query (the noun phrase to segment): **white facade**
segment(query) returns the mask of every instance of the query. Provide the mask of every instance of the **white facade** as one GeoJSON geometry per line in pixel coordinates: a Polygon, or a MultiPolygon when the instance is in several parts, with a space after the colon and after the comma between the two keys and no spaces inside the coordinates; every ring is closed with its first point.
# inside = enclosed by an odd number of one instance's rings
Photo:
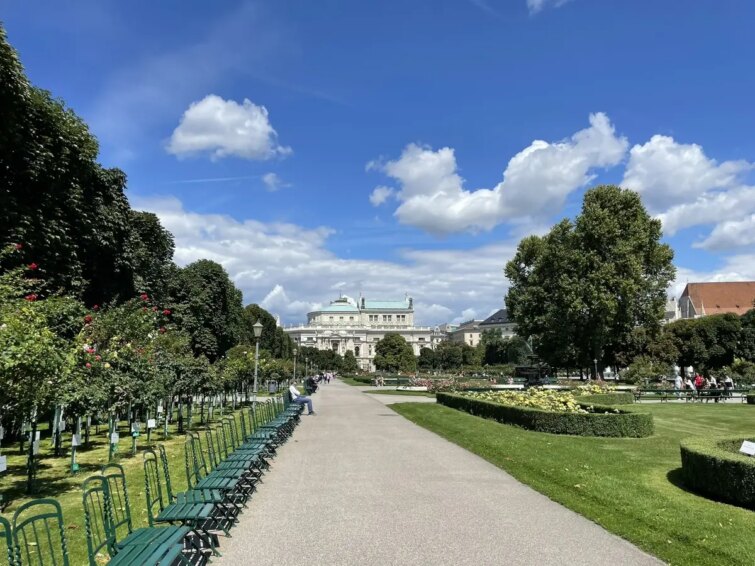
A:
{"type": "Polygon", "coordinates": [[[445,336],[437,327],[414,327],[413,299],[409,298],[398,301],[380,301],[361,298],[356,306],[343,297],[332,302],[326,308],[308,313],[307,324],[284,328],[285,332],[290,335],[298,347],[313,347],[323,350],[330,349],[341,355],[350,350],[354,353],[360,368],[366,371],[374,371],[375,345],[388,333],[396,333],[402,335],[411,346],[415,355],[419,355],[420,349],[424,347],[434,348],[445,336]]]}
{"type": "Polygon", "coordinates": [[[481,338],[481,334],[480,325],[481,321],[477,320],[472,320],[461,323],[455,330],[448,333],[449,339],[454,342],[465,344],[475,348],[479,343],[481,338]]]}

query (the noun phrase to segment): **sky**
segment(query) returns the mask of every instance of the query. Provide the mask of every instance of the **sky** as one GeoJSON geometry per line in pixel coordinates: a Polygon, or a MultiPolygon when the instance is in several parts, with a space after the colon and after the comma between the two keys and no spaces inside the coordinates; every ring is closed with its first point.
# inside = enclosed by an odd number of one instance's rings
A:
{"type": "Polygon", "coordinates": [[[87,121],[100,143],[102,164],[123,169],[129,178],[127,195],[134,208],[155,212],[176,238],[175,260],[182,266],[204,257],[220,262],[243,292],[245,303],[258,303],[289,324],[306,321],[306,313],[340,296],[396,299],[413,296],[417,322],[424,325],[483,318],[503,305],[508,284],[502,271],[522,236],[544,233],[561,218],[578,215],[584,190],[606,182],[638,190],[649,212],[663,221],[664,240],[674,248],[677,276],[668,293],[677,297],[688,281],[755,280],[755,114],[752,110],[755,3],[739,0],[609,2],[602,0],[384,0],[377,2],[285,0],[226,1],[3,0],[0,18],[33,83],[52,92],[87,121]]]}

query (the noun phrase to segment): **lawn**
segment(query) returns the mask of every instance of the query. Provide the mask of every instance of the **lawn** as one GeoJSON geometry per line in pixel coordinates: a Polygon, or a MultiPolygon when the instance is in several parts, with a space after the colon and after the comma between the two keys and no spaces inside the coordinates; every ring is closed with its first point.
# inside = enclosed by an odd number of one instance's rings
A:
{"type": "Polygon", "coordinates": [[[680,439],[696,435],[752,436],[755,432],[755,407],[746,405],[693,405],[651,404],[630,407],[634,411],[652,412],[657,430],[653,437],[641,439],[592,438],[553,435],[533,432],[483,419],[442,406],[430,404],[403,403],[389,406],[410,420],[479,455],[552,499],[581,514],[665,561],[677,565],[752,564],[755,556],[755,512],[738,507],[712,501],[688,492],[680,483],[680,439]]]}
{"type": "Polygon", "coordinates": [[[435,394],[424,391],[411,391],[391,389],[368,389],[363,391],[364,393],[375,394],[388,395],[411,396],[422,396],[435,398],[435,394]]]}
{"type": "MultiPolygon", "coordinates": [[[[19,454],[18,446],[3,446],[2,454],[8,457],[8,471],[0,475],[0,491],[6,503],[11,502],[1,514],[10,521],[16,508],[26,501],[38,497],[52,497],[58,500],[62,507],[71,566],[84,566],[88,564],[86,537],[84,525],[81,484],[86,478],[99,472],[100,468],[107,463],[108,452],[106,427],[100,427],[100,434],[94,437],[94,425],[92,429],[92,448],[77,451],[77,460],[80,465],[80,471],[75,477],[70,474],[70,453],[67,447],[66,457],[53,458],[49,438],[42,437],[40,448],[42,458],[38,473],[38,490],[34,497],[28,497],[24,494],[25,484],[25,456],[19,454]]],[[[138,439],[136,458],[131,456],[131,438],[125,434],[126,423],[122,422],[118,456],[115,461],[123,466],[126,473],[131,512],[135,528],[148,525],[147,521],[142,452],[148,447],[145,434],[138,439]]],[[[152,445],[159,441],[165,445],[169,460],[173,492],[185,491],[187,485],[184,460],[184,435],[176,433],[175,427],[171,426],[169,439],[163,442],[161,428],[157,434],[152,434],[152,445]]],[[[64,434],[64,446],[70,447],[70,434],[64,434]]],[[[191,430],[200,431],[205,429],[195,424],[191,430]]]]}

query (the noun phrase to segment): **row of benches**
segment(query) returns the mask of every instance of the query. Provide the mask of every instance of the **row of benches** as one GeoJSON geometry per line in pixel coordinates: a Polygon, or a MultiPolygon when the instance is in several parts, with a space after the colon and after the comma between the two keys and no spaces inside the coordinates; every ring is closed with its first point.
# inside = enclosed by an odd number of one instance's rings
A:
{"type": "MultiPolygon", "coordinates": [[[[185,466],[188,488],[185,492],[173,493],[167,453],[163,445],[145,451],[143,460],[148,527],[134,528],[124,470],[119,464],[106,464],[100,474],[86,479],[82,485],[87,547],[90,566],[99,566],[106,563],[116,566],[154,566],[206,564],[212,555],[218,555],[219,534],[227,535],[276,453],[278,447],[289,438],[300,419],[301,405],[288,403],[280,396],[240,411],[239,423],[235,417],[225,417],[216,428],[206,430],[204,444],[199,433],[187,433],[185,444],[185,466]]],[[[62,510],[57,500],[47,498],[27,502],[18,508],[11,523],[0,516],[0,546],[4,541],[10,566],[70,566],[62,510]]]]}
{"type": "Polygon", "coordinates": [[[686,389],[682,390],[670,389],[637,389],[633,392],[636,401],[652,398],[665,402],[671,399],[683,399],[688,402],[693,401],[713,400],[717,402],[732,399],[739,399],[744,403],[750,389],[714,389],[692,390],[686,389]]]}

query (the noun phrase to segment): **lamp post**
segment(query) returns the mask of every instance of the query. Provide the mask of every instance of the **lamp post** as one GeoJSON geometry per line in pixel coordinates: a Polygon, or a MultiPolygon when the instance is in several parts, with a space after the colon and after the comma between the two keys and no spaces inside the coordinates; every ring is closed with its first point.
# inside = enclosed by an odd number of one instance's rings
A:
{"type": "Polygon", "coordinates": [[[296,382],[296,367],[298,350],[295,346],[293,349],[294,360],[293,375],[293,381],[296,382]]]}
{"type": "Polygon", "coordinates": [[[592,361],[594,362],[595,372],[595,378],[597,381],[598,377],[598,373],[597,358],[596,358],[592,361]]]}
{"type": "Polygon", "coordinates": [[[253,395],[253,409],[256,414],[256,406],[258,387],[258,371],[259,349],[259,340],[262,333],[263,325],[258,321],[252,325],[255,339],[255,367],[254,372],[253,395]]]}

